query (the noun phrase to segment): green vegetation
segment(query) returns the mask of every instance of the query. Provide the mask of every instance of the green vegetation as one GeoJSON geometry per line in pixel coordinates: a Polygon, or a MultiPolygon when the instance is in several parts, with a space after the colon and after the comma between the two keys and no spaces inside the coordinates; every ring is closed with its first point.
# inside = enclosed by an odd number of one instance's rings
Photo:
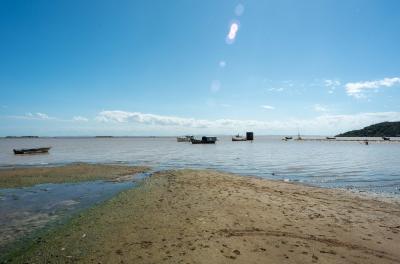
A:
{"type": "Polygon", "coordinates": [[[78,163],[64,166],[54,167],[44,167],[20,168],[4,169],[0,170],[0,188],[10,188],[31,186],[44,183],[66,183],[99,180],[123,180],[125,176],[146,171],[150,168],[144,167],[139,167],[115,165],[89,164],[78,163]]]}
{"type": "Polygon", "coordinates": [[[398,122],[384,122],[368,126],[364,128],[363,129],[350,131],[342,134],[337,135],[337,137],[395,137],[400,136],[400,121],[398,122]]]}

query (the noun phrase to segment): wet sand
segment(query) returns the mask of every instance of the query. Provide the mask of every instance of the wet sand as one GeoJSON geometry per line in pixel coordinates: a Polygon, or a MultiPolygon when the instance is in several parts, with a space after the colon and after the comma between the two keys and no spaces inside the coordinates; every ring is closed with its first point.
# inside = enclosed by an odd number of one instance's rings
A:
{"type": "Polygon", "coordinates": [[[32,186],[37,184],[48,183],[67,183],[88,181],[101,180],[124,180],[124,177],[133,175],[133,174],[147,171],[149,167],[134,166],[136,167],[129,166],[115,165],[93,164],[78,163],[69,165],[54,167],[37,167],[15,168],[0,169],[0,188],[11,188],[32,186]]]}
{"type": "Polygon", "coordinates": [[[142,183],[141,187],[125,191],[108,201],[87,211],[61,228],[38,240],[34,246],[22,256],[13,259],[16,263],[224,263],[400,263],[400,204],[395,202],[389,203],[361,197],[347,192],[310,187],[275,181],[270,181],[205,170],[181,170],[156,173],[142,183]]]}

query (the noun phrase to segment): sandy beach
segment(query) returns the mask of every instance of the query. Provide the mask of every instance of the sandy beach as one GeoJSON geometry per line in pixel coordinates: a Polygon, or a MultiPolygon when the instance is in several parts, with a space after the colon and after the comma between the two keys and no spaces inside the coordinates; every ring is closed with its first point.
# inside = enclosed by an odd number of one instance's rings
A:
{"type": "Polygon", "coordinates": [[[303,186],[284,182],[272,181],[205,170],[180,170],[157,173],[145,180],[140,187],[123,192],[110,200],[81,214],[59,229],[39,239],[27,252],[13,259],[13,263],[42,263],[46,261],[50,263],[400,263],[400,204],[395,202],[388,203],[371,199],[366,199],[347,192],[303,186]]]}

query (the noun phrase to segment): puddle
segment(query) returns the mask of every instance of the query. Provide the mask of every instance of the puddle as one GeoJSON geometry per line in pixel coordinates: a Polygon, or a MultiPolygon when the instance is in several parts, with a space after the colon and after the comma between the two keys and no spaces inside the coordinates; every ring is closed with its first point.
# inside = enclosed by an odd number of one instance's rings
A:
{"type": "MultiPolygon", "coordinates": [[[[132,181],[113,182],[107,181],[93,181],[91,182],[56,184],[42,184],[31,187],[21,188],[14,188],[0,189],[0,253],[11,243],[32,233],[50,224],[64,221],[68,217],[80,211],[110,198],[121,191],[134,187],[136,183],[132,181]]],[[[150,173],[141,173],[135,175],[135,179],[142,179],[148,176],[150,173]]]]}

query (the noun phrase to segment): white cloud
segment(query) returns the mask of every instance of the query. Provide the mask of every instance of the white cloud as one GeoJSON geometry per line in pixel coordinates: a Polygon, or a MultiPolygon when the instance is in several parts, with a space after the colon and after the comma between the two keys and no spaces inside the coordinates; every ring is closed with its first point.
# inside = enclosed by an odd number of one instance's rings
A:
{"type": "Polygon", "coordinates": [[[323,81],[325,86],[328,88],[328,92],[329,94],[333,94],[335,89],[342,84],[341,83],[339,80],[324,79],[326,80],[323,81]]]}
{"type": "Polygon", "coordinates": [[[268,105],[261,105],[260,107],[264,109],[270,110],[274,110],[275,108],[275,107],[268,105]]]}
{"type": "Polygon", "coordinates": [[[88,118],[87,118],[80,116],[74,116],[72,120],[75,121],[81,122],[85,122],[89,121],[88,118]]]}
{"type": "Polygon", "coordinates": [[[366,96],[362,93],[366,90],[377,89],[385,87],[391,87],[397,84],[400,84],[400,79],[399,77],[396,77],[392,78],[385,78],[381,80],[369,81],[362,82],[346,83],[345,86],[347,94],[356,98],[361,98],[366,96]]]}
{"type": "Polygon", "coordinates": [[[213,80],[210,87],[211,92],[216,93],[221,89],[221,84],[219,80],[213,80]]]}
{"type": "Polygon", "coordinates": [[[33,120],[51,120],[55,119],[54,117],[50,117],[50,116],[44,113],[36,112],[38,113],[31,113],[29,112],[24,115],[20,115],[8,116],[10,118],[20,119],[33,120]]]}
{"type": "Polygon", "coordinates": [[[268,91],[275,92],[283,92],[284,90],[284,88],[280,87],[278,88],[269,88],[268,91]]]}
{"type": "Polygon", "coordinates": [[[51,119],[47,114],[41,113],[36,113],[36,116],[40,119],[51,119]]]}
{"type": "Polygon", "coordinates": [[[315,104],[313,107],[314,111],[319,112],[328,112],[328,108],[324,106],[319,104],[315,104]]]}
{"type": "Polygon", "coordinates": [[[340,85],[341,83],[341,82],[337,80],[333,80],[328,79],[324,80],[324,82],[325,86],[330,87],[335,87],[340,85]]]}
{"type": "Polygon", "coordinates": [[[172,130],[198,133],[204,131],[215,133],[230,133],[239,129],[246,130],[251,129],[258,132],[281,133],[289,131],[297,131],[298,126],[304,133],[335,133],[363,127],[375,123],[386,121],[396,121],[400,120],[400,112],[388,112],[362,113],[350,115],[323,115],[309,119],[294,119],[274,121],[243,120],[227,119],[208,120],[204,119],[187,118],[140,113],[141,112],[109,111],[103,111],[98,114],[96,120],[103,122],[111,122],[116,123],[114,128],[121,124],[126,130],[126,125],[130,125],[135,128],[139,124],[159,129],[158,131],[167,130],[172,130]]]}

